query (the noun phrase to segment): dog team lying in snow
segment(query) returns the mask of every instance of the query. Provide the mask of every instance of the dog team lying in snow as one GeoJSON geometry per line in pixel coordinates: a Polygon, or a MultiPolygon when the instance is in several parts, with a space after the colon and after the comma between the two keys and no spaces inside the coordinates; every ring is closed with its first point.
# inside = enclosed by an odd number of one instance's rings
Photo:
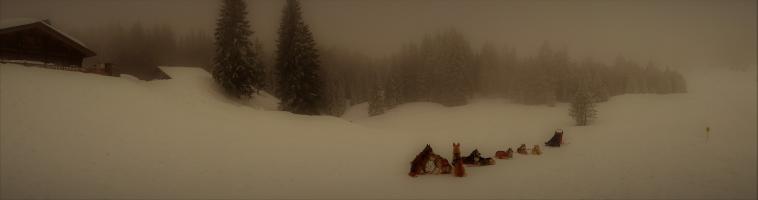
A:
{"type": "MultiPolygon", "coordinates": [[[[460,143],[453,143],[453,160],[451,165],[448,160],[437,154],[435,154],[429,144],[419,153],[411,163],[411,166],[409,176],[414,177],[426,174],[452,174],[457,177],[464,177],[466,174],[464,166],[469,166],[467,167],[494,165],[496,161],[492,158],[488,158],[482,157],[478,149],[474,149],[467,157],[461,157],[460,147],[460,143]]],[[[555,147],[559,147],[563,142],[563,130],[557,129],[552,138],[545,143],[546,146],[555,147]]],[[[517,150],[517,153],[525,155],[530,154],[528,150],[531,150],[531,154],[536,155],[540,155],[543,153],[538,145],[534,145],[532,149],[527,149],[526,144],[522,144],[517,150]]],[[[513,150],[509,147],[507,151],[497,151],[495,154],[495,158],[500,159],[509,159],[513,157],[513,150]]]]}

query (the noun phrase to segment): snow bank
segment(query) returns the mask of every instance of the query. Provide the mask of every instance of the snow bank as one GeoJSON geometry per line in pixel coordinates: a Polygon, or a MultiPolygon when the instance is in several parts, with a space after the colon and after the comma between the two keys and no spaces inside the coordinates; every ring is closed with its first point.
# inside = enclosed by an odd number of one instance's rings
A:
{"type": "Polygon", "coordinates": [[[363,102],[365,103],[358,104],[351,107],[346,110],[345,113],[340,117],[342,118],[350,121],[368,118],[369,116],[368,111],[369,113],[369,107],[368,102],[363,102]]]}
{"type": "Polygon", "coordinates": [[[500,99],[478,99],[468,105],[449,108],[430,103],[405,104],[377,117],[366,116],[367,103],[352,107],[342,118],[323,116],[299,116],[275,110],[276,99],[264,93],[250,102],[232,101],[220,94],[208,73],[196,68],[163,68],[173,79],[148,82],[7,64],[0,66],[0,187],[2,198],[281,198],[423,198],[427,199],[496,198],[568,199],[585,198],[756,198],[756,75],[717,70],[694,70],[687,74],[691,93],[671,95],[621,95],[599,105],[599,120],[592,126],[574,128],[565,103],[553,107],[512,104],[500,99]],[[494,151],[522,144],[541,144],[549,138],[554,128],[564,128],[568,144],[559,148],[545,148],[542,156],[517,156],[512,160],[499,160],[495,166],[467,168],[468,177],[436,176],[407,177],[409,162],[428,142],[438,154],[451,158],[451,142],[461,142],[464,155],[477,147],[485,156],[492,156],[494,151]],[[710,136],[706,136],[705,126],[711,126],[710,136]]]}

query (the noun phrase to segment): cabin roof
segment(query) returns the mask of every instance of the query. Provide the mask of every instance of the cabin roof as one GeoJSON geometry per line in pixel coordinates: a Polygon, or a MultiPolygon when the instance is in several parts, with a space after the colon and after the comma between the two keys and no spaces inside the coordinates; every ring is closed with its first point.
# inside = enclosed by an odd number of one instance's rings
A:
{"type": "Polygon", "coordinates": [[[74,47],[79,50],[87,57],[96,55],[93,51],[88,48],[84,43],[60,30],[49,24],[41,20],[30,18],[12,18],[10,19],[4,19],[0,20],[0,33],[17,31],[22,30],[28,29],[36,27],[42,27],[46,29],[55,36],[62,38],[64,42],[68,43],[74,47]]]}

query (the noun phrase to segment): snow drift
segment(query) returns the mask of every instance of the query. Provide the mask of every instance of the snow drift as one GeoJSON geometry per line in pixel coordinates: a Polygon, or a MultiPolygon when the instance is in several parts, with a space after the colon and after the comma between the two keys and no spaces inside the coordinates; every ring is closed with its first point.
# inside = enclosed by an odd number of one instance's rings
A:
{"type": "Polygon", "coordinates": [[[253,102],[232,101],[220,94],[209,74],[197,68],[164,67],[173,79],[148,82],[95,75],[3,64],[0,68],[0,189],[2,198],[360,198],[562,198],[756,198],[756,74],[721,70],[699,69],[687,72],[690,92],[686,94],[664,95],[637,94],[617,96],[598,106],[599,118],[592,126],[574,127],[566,103],[551,107],[513,104],[501,99],[475,99],[468,105],[449,108],[425,102],[405,104],[376,117],[367,117],[365,103],[351,108],[343,118],[323,116],[302,116],[276,111],[276,98],[261,93],[253,102]],[[443,157],[452,158],[452,142],[461,142],[464,156],[477,147],[487,158],[499,150],[522,144],[541,144],[551,137],[555,128],[564,128],[566,145],[557,148],[545,148],[540,156],[516,156],[510,160],[498,160],[497,165],[466,169],[468,178],[456,178],[451,175],[408,177],[409,162],[428,143],[443,157]],[[706,135],[705,127],[711,127],[710,135],[706,135]]]}

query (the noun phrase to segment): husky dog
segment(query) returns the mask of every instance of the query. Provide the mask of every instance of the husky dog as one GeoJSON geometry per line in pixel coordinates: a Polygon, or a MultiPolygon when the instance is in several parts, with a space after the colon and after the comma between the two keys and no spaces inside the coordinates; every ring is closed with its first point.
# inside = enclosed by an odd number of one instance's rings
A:
{"type": "Polygon", "coordinates": [[[557,129],[554,134],[554,135],[549,141],[545,142],[546,147],[547,146],[556,147],[560,147],[563,142],[562,137],[563,139],[563,130],[561,129],[557,129]]]}
{"type": "Polygon", "coordinates": [[[495,160],[493,158],[489,157],[487,158],[482,158],[479,163],[479,166],[494,165],[496,164],[495,160]]]}
{"type": "Polygon", "coordinates": [[[432,174],[450,174],[452,170],[452,166],[450,165],[448,160],[440,156],[435,154],[433,159],[434,163],[434,169],[432,172],[432,174]]]}
{"type": "Polygon", "coordinates": [[[478,165],[481,159],[481,155],[476,148],[475,150],[471,152],[468,156],[462,158],[462,160],[463,164],[468,165],[478,165]]]}
{"type": "Polygon", "coordinates": [[[501,159],[509,159],[513,157],[513,152],[512,148],[508,148],[508,150],[506,151],[497,151],[495,155],[496,158],[501,159]]]}
{"type": "Polygon", "coordinates": [[[490,158],[483,158],[477,148],[475,150],[471,152],[469,156],[462,158],[462,162],[466,165],[475,166],[495,165],[494,159],[490,158]]]}
{"type": "Polygon", "coordinates": [[[463,177],[466,175],[462,160],[460,154],[460,143],[453,143],[453,170],[455,176],[458,177],[463,177]]]}
{"type": "Polygon", "coordinates": [[[521,154],[527,155],[528,154],[527,149],[525,144],[522,144],[518,149],[517,147],[517,151],[520,155],[521,154]]]}
{"type": "Polygon", "coordinates": [[[411,162],[411,166],[409,176],[414,177],[418,175],[429,174],[449,174],[452,168],[447,160],[438,155],[434,153],[431,147],[427,144],[423,151],[418,154],[415,159],[411,162]]]}
{"type": "Polygon", "coordinates": [[[410,169],[409,176],[414,177],[418,176],[416,175],[424,174],[428,173],[429,168],[428,170],[427,164],[430,160],[430,155],[433,153],[431,147],[427,144],[425,148],[419,153],[411,163],[411,167],[410,169]]]}
{"type": "Polygon", "coordinates": [[[542,154],[542,150],[541,152],[539,145],[534,145],[534,146],[531,150],[531,154],[540,155],[542,154]]]}

